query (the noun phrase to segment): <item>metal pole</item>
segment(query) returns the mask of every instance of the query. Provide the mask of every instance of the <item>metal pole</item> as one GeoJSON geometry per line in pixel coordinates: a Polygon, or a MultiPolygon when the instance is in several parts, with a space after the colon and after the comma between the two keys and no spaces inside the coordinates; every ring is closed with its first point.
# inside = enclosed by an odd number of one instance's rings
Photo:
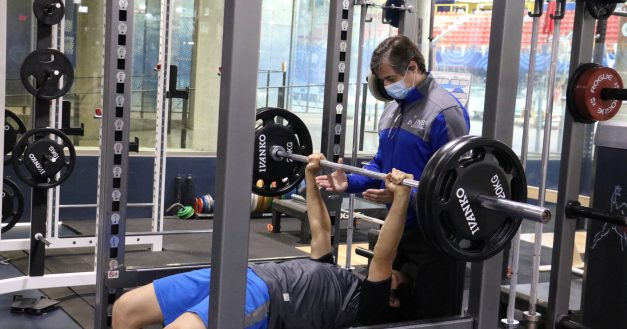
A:
{"type": "MultiPolygon", "coordinates": [[[[368,1],[364,0],[361,0],[359,40],[358,43],[357,70],[357,77],[355,103],[353,126],[353,135],[351,161],[354,166],[357,161],[358,141],[359,137],[358,134],[360,105],[362,70],[364,43],[365,27],[368,8],[368,1]]],[[[351,193],[349,199],[349,213],[347,226],[346,255],[346,268],[351,268],[351,257],[352,251],[354,214],[355,193],[351,193]]]]}
{"type": "Polygon", "coordinates": [[[363,147],[365,136],[365,122],[367,107],[367,88],[368,88],[366,83],[362,84],[360,84],[362,83],[358,84],[357,88],[362,88],[363,95],[364,95],[361,106],[361,118],[359,130],[359,150],[363,152],[363,147]]]}
{"type": "Polygon", "coordinates": [[[250,224],[250,210],[240,205],[249,202],[251,190],[241,186],[249,186],[252,180],[253,152],[254,125],[258,68],[262,1],[238,0],[224,2],[224,25],[222,49],[222,70],[220,86],[219,119],[215,193],[223,197],[217,200],[213,231],[211,281],[210,285],[209,328],[232,329],[240,329],[244,327],[244,312],[250,224]]]}
{"type": "Polygon", "coordinates": [[[431,71],[435,69],[435,54],[433,40],[434,42],[433,31],[434,24],[435,8],[435,0],[431,0],[430,20],[429,21],[429,59],[428,64],[429,62],[428,70],[431,71]]]}
{"type": "MultiPolygon", "coordinates": [[[[555,220],[554,240],[552,252],[550,280],[547,311],[545,322],[545,328],[553,328],[559,316],[568,313],[570,296],[572,272],[572,259],[576,227],[576,222],[567,218],[564,211],[569,200],[577,200],[580,189],[583,151],[582,142],[584,138],[584,125],[574,121],[571,115],[565,114],[564,119],[564,128],[560,161],[559,190],[556,210],[558,209],[555,220]]],[[[596,20],[590,15],[586,8],[586,0],[576,0],[570,62],[570,74],[581,64],[588,62],[592,59],[596,20]]]]}
{"type": "MultiPolygon", "coordinates": [[[[527,166],[529,131],[529,125],[531,108],[533,104],[533,92],[535,72],[535,65],[537,44],[538,40],[539,20],[542,15],[543,5],[542,0],[536,0],[534,7],[534,12],[527,13],[532,19],[532,29],[529,59],[529,64],[526,91],[526,99],[524,111],[523,131],[521,153],[521,164],[526,171],[527,166]]],[[[512,241],[512,275],[510,279],[510,287],[508,299],[507,314],[507,318],[500,321],[508,325],[516,325],[520,322],[514,319],[515,304],[516,298],[520,248],[520,227],[512,241]]]]}
{"type": "MultiPolygon", "coordinates": [[[[321,137],[320,148],[321,152],[334,161],[344,156],[345,131],[348,106],[348,84],[350,75],[352,42],[352,32],[354,1],[346,0],[331,0],[329,7],[328,32],[325,77],[321,137]]],[[[333,254],[336,259],[338,255],[340,226],[340,211],[341,205],[329,202],[328,208],[331,219],[334,224],[333,254]]],[[[309,106],[309,98],[306,105],[309,106]]]]}
{"type": "Polygon", "coordinates": [[[125,264],[125,241],[128,193],[128,141],[130,130],[132,60],[133,49],[134,1],[108,1],[104,4],[106,21],[104,41],[103,112],[100,130],[100,152],[98,170],[97,220],[96,273],[96,292],[94,328],[108,328],[110,321],[110,311],[113,303],[123,290],[112,287],[112,281],[124,274],[119,266],[125,264]],[[126,77],[122,82],[118,82],[118,76],[126,77]],[[114,191],[119,197],[114,198],[114,191]]]}
{"type": "MultiPolygon", "coordinates": [[[[3,57],[0,61],[0,126],[4,127],[5,123],[5,114],[6,72],[6,57],[3,57]]],[[[7,21],[7,0],[0,0],[0,53],[6,54],[6,50],[7,28],[6,29],[7,21]]],[[[0,139],[0,148],[4,148],[4,134],[1,134],[0,139]]],[[[0,177],[4,177],[3,175],[4,165],[0,170],[0,177]]],[[[0,213],[2,213],[2,204],[0,201],[0,213]]]]}
{"type": "MultiPolygon", "coordinates": [[[[490,89],[491,93],[486,93],[484,108],[484,120],[482,128],[482,136],[494,138],[511,145],[513,134],[514,112],[516,96],[516,86],[518,79],[518,70],[511,67],[518,67],[520,60],[520,50],[523,22],[523,13],[525,9],[523,1],[494,1],[491,17],[490,40],[488,67],[486,77],[486,89],[490,89]]],[[[474,318],[474,328],[493,328],[498,320],[499,294],[503,258],[501,252],[492,258],[479,262],[472,263],[468,299],[468,314],[474,318]]]]}
{"type": "MultiPolygon", "coordinates": [[[[551,61],[549,69],[549,73],[547,99],[545,118],[543,144],[541,162],[541,172],[539,191],[539,206],[543,207],[545,203],[547,174],[550,149],[550,142],[552,127],[552,118],[554,97],[555,83],[560,36],[560,24],[564,14],[565,0],[556,0],[555,15],[551,14],[554,25],[551,53],[551,61]]],[[[532,275],[529,302],[529,308],[528,312],[524,313],[526,319],[530,322],[538,322],[541,316],[536,312],[538,284],[539,282],[539,271],[542,242],[543,223],[536,223],[536,227],[534,243],[534,250],[532,262],[532,275]]]]}

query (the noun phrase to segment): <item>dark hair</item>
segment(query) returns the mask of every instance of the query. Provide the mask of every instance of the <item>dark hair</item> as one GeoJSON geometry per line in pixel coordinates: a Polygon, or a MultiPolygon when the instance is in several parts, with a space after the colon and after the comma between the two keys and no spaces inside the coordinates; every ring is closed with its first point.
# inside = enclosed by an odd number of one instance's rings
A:
{"type": "Polygon", "coordinates": [[[425,61],[424,57],[420,52],[416,45],[406,36],[399,35],[390,37],[381,42],[373,52],[370,67],[372,73],[376,75],[377,71],[383,63],[386,63],[392,67],[397,74],[404,74],[410,61],[415,61],[418,66],[418,70],[423,73],[426,73],[425,61]]]}

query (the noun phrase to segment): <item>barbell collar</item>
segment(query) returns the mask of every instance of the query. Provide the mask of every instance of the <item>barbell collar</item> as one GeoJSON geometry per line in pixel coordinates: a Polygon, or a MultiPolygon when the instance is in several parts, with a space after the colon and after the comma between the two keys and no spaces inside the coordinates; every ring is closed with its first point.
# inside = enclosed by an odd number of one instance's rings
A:
{"type": "Polygon", "coordinates": [[[575,219],[580,218],[586,218],[624,227],[627,227],[627,216],[622,216],[618,214],[614,214],[609,212],[597,209],[583,206],[577,201],[571,201],[567,203],[565,209],[565,213],[567,217],[575,219]]]}
{"type": "Polygon", "coordinates": [[[549,209],[525,203],[480,194],[475,197],[475,199],[481,207],[511,215],[517,217],[543,223],[547,223],[551,220],[552,215],[549,209]]]}
{"type": "Polygon", "coordinates": [[[617,88],[603,88],[600,93],[602,101],[603,100],[627,100],[627,89],[617,88]]]}
{"type": "MultiPolygon", "coordinates": [[[[387,174],[376,172],[362,168],[352,166],[344,164],[341,164],[326,160],[321,160],[320,163],[321,166],[358,174],[372,178],[381,180],[385,180],[387,174]]],[[[284,148],[280,146],[274,146],[270,153],[272,158],[277,161],[281,161],[285,158],[300,162],[307,163],[308,161],[308,157],[303,155],[286,152],[284,148]]],[[[418,188],[419,182],[412,179],[404,179],[401,185],[418,188]]]]}

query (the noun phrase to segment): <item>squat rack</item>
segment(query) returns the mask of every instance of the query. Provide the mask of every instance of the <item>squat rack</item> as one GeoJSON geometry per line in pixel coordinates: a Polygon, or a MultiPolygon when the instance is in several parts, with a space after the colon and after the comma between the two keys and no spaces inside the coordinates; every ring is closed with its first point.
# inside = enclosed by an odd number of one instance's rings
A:
{"type": "MultiPolygon", "coordinates": [[[[260,31],[261,1],[232,0],[225,2],[224,13],[222,65],[223,69],[220,92],[218,144],[216,175],[216,193],[223,196],[218,202],[214,219],[214,228],[210,314],[210,328],[242,328],[248,254],[249,210],[239,204],[249,203],[253,146],[256,73],[260,35],[249,31],[260,31]]],[[[122,283],[138,273],[127,272],[124,263],[125,228],[128,168],[128,135],[130,103],[130,84],[126,77],[130,77],[132,46],[133,0],[107,1],[106,13],[104,89],[99,187],[96,314],[95,324],[99,329],[110,325],[110,307],[121,292],[122,283]]],[[[517,86],[518,71],[509,69],[519,63],[524,1],[496,1],[493,7],[487,84],[493,92],[486,94],[485,113],[488,118],[483,127],[483,135],[511,143],[514,114],[516,89],[508,86],[517,86]],[[496,123],[511,122],[510,126],[496,123]]],[[[431,323],[420,322],[399,324],[398,328],[493,328],[498,321],[498,308],[500,275],[502,256],[497,256],[472,266],[468,316],[454,317],[431,323]]],[[[335,59],[340,51],[350,49],[346,43],[342,45],[341,35],[350,29],[351,9],[355,3],[348,0],[332,0],[329,31],[337,36],[330,36],[327,60],[327,72],[339,72],[339,63],[335,59]],[[332,19],[343,15],[349,16],[342,19],[332,19]]],[[[337,75],[325,83],[325,99],[337,101],[325,103],[326,128],[327,140],[336,141],[335,126],[345,120],[342,116],[335,117],[346,109],[345,105],[338,110],[338,87],[337,75]]],[[[331,150],[321,150],[336,156],[342,153],[334,146],[343,143],[326,143],[331,150]]]]}

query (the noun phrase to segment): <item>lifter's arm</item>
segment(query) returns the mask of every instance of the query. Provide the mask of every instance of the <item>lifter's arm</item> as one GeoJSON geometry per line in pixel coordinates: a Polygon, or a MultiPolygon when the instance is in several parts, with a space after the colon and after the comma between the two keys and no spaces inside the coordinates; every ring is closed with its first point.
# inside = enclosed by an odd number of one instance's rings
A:
{"type": "Polygon", "coordinates": [[[333,249],[331,243],[331,224],[329,215],[325,204],[322,199],[321,195],[316,183],[315,178],[321,168],[319,161],[325,159],[324,155],[318,153],[309,156],[309,162],[305,170],[306,184],[306,199],[308,219],[312,237],[311,240],[311,259],[318,259],[330,253],[333,249]]]}
{"type": "Polygon", "coordinates": [[[377,242],[374,248],[374,255],[369,266],[368,281],[379,281],[387,279],[391,276],[393,262],[396,256],[398,246],[403,233],[407,215],[407,210],[411,188],[400,184],[405,179],[413,179],[412,175],[393,169],[392,173],[388,174],[385,180],[386,188],[394,193],[393,201],[379,234],[377,242]]]}

